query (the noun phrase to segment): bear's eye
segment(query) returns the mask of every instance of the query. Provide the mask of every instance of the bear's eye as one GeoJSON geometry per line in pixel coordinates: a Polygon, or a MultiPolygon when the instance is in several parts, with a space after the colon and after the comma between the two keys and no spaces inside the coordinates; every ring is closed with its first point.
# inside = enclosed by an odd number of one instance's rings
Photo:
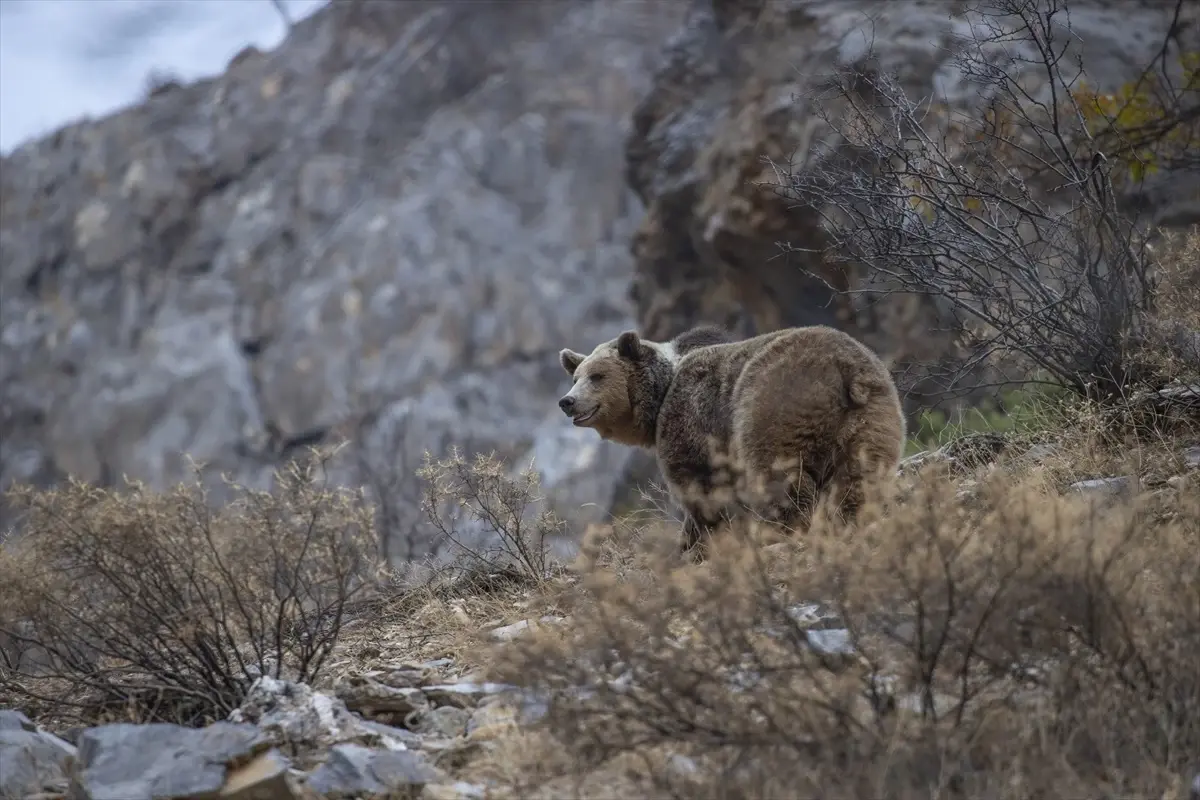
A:
{"type": "Polygon", "coordinates": [[[601,374],[593,374],[589,376],[589,380],[594,383],[600,382],[604,376],[601,374]]]}

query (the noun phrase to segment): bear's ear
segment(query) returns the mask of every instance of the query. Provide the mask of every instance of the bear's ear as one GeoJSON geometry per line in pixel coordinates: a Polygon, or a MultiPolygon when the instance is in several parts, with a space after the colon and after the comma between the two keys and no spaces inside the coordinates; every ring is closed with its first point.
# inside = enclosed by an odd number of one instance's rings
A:
{"type": "Polygon", "coordinates": [[[565,371],[570,375],[573,375],[575,371],[586,357],[569,349],[564,349],[560,351],[560,362],[565,371]]]}
{"type": "Polygon", "coordinates": [[[638,360],[641,354],[641,344],[639,335],[634,331],[628,331],[621,333],[617,340],[617,352],[620,357],[630,360],[638,360]]]}

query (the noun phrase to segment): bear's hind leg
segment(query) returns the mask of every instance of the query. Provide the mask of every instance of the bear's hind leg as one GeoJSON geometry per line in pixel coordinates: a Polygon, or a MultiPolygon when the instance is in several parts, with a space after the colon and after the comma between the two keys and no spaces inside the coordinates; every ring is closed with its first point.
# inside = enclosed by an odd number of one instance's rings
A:
{"type": "Polygon", "coordinates": [[[708,557],[709,543],[715,526],[702,521],[694,514],[685,511],[682,533],[681,552],[685,557],[696,563],[702,562],[708,557]]]}
{"type": "Polygon", "coordinates": [[[817,478],[802,464],[777,462],[769,466],[751,465],[748,474],[754,478],[750,481],[751,488],[746,498],[751,516],[771,525],[784,529],[788,533],[804,533],[809,527],[817,503],[820,487],[817,478]]]}
{"type": "Polygon", "coordinates": [[[778,519],[778,524],[789,532],[803,534],[810,527],[817,503],[819,491],[817,483],[807,471],[801,471],[798,475],[792,476],[788,483],[786,495],[782,503],[777,506],[776,515],[778,519]]]}

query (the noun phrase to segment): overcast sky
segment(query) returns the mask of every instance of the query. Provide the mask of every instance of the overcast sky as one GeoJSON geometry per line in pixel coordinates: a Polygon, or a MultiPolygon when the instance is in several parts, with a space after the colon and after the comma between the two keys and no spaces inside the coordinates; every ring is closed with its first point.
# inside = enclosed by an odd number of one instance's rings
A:
{"type": "MultiPolygon", "coordinates": [[[[276,47],[282,38],[285,26],[270,0],[0,0],[0,152],[6,153],[21,142],[40,136],[84,115],[99,117],[134,102],[142,94],[147,74],[155,69],[170,71],[188,80],[219,73],[236,53],[251,42],[263,50],[276,47]]],[[[303,18],[324,4],[324,0],[283,0],[293,20],[303,18]]]]}

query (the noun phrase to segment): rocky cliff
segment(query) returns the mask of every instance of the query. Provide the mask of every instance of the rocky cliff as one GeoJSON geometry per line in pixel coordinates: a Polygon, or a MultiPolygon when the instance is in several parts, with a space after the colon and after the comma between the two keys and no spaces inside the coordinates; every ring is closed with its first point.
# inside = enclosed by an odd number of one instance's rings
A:
{"type": "MultiPolygon", "coordinates": [[[[923,389],[922,367],[943,357],[953,345],[953,335],[937,333],[943,310],[914,296],[891,296],[868,304],[830,289],[849,287],[862,277],[824,263],[819,253],[782,253],[782,242],[818,251],[827,240],[817,213],[798,209],[771,187],[779,184],[774,164],[801,171],[820,166],[819,145],[840,146],[839,137],[814,113],[810,100],[827,74],[840,69],[895,71],[910,98],[938,98],[930,117],[980,109],[978,90],[960,72],[951,56],[971,35],[976,3],[917,0],[883,3],[866,0],[713,0],[696,6],[667,48],[653,88],[636,108],[627,164],[630,182],[648,208],[633,241],[637,264],[632,294],[640,324],[650,337],[668,337],[701,320],[720,321],[749,331],[815,323],[834,324],[848,330],[890,356],[906,390],[923,389]]],[[[1071,22],[1069,58],[1079,56],[1099,91],[1110,91],[1135,78],[1158,54],[1173,20],[1174,1],[1121,2],[1077,0],[1058,19],[1071,22]]],[[[1161,174],[1124,200],[1145,210],[1152,224],[1183,225],[1200,220],[1200,174],[1161,174]]],[[[1200,49],[1200,13],[1186,3],[1175,27],[1170,56],[1200,49]]],[[[1030,60],[1011,64],[1035,96],[1047,84],[1035,52],[1025,54],[1030,60]]]]}
{"type": "MultiPolygon", "coordinates": [[[[244,51],[215,80],[163,88],[129,111],[68,127],[14,151],[0,167],[3,332],[0,338],[0,481],[51,482],[67,474],[108,483],[127,475],[163,484],[188,477],[187,454],[241,481],[263,485],[283,458],[348,422],[369,446],[372,470],[412,472],[426,447],[439,452],[452,443],[514,457],[534,445],[546,414],[555,422],[538,452],[547,462],[585,446],[598,474],[616,474],[621,450],[599,448],[564,425],[554,403],[563,383],[555,353],[564,345],[582,348],[634,324],[626,298],[633,262],[627,243],[643,212],[623,175],[623,147],[632,108],[649,87],[654,63],[683,6],[678,4],[600,3],[336,3],[300,23],[276,52],[244,51]]],[[[605,488],[586,486],[579,504],[605,488]]]]}
{"type": "MultiPolygon", "coordinates": [[[[140,105],[107,118],[75,124],[14,151],[0,166],[0,484],[78,478],[110,483],[128,475],[161,485],[188,477],[185,453],[238,480],[260,486],[296,448],[349,432],[360,445],[343,478],[368,481],[393,507],[395,537],[408,537],[415,505],[407,482],[423,450],[443,451],[451,444],[535,461],[563,509],[609,502],[631,453],[564,425],[553,403],[564,385],[555,354],[563,345],[582,349],[637,323],[650,337],[666,337],[698,321],[721,321],[747,333],[787,324],[833,322],[908,360],[934,359],[945,344],[930,333],[933,309],[913,303],[864,313],[829,293],[822,263],[779,257],[779,242],[819,243],[817,222],[750,184],[764,175],[763,156],[800,158],[822,132],[797,98],[807,74],[853,61],[862,50],[864,11],[872,11],[881,58],[919,89],[947,77],[942,44],[961,21],[962,3],[716,0],[709,2],[445,2],[336,2],[301,23],[275,52],[244,51],[216,78],[185,86],[163,85],[140,105]]],[[[1125,81],[1158,45],[1169,18],[1165,4],[1090,4],[1076,15],[1101,82],[1125,81]]],[[[1193,185],[1157,200],[1165,209],[1196,201],[1193,185]]]]}

